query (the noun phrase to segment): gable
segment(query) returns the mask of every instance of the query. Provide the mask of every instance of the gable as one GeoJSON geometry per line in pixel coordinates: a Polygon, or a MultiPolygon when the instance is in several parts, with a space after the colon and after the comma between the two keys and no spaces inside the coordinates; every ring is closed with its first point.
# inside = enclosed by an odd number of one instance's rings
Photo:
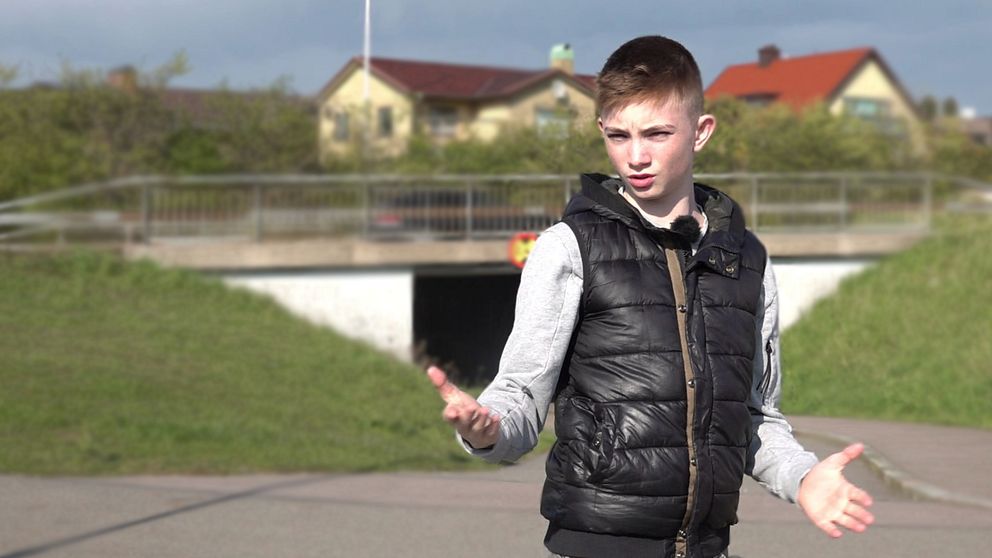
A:
{"type": "Polygon", "coordinates": [[[914,119],[918,118],[915,104],[898,82],[894,78],[881,61],[871,58],[865,61],[839,88],[831,100],[830,111],[838,114],[844,111],[844,104],[847,99],[872,99],[883,101],[889,105],[890,109],[889,115],[914,119]]]}

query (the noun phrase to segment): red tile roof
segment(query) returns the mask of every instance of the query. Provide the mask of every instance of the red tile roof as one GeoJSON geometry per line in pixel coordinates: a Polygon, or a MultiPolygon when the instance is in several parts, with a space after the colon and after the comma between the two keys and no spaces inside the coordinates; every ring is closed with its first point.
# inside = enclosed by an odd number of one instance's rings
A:
{"type": "Polygon", "coordinates": [[[865,47],[841,51],[778,59],[763,68],[757,62],[731,66],[725,69],[706,90],[705,95],[708,99],[727,94],[738,97],[751,96],[768,96],[773,100],[787,103],[795,107],[801,107],[817,101],[829,101],[867,60],[874,58],[899,88],[898,83],[874,49],[865,47]]]}
{"type": "MultiPolygon", "coordinates": [[[[376,75],[404,92],[437,98],[475,100],[491,99],[509,96],[545,79],[552,77],[564,78],[592,94],[595,86],[595,76],[583,75],[571,75],[559,70],[548,68],[538,70],[492,67],[441,63],[373,57],[370,61],[370,70],[376,75]]],[[[323,88],[319,96],[324,99],[355,67],[362,68],[362,58],[354,57],[323,88]]]]}

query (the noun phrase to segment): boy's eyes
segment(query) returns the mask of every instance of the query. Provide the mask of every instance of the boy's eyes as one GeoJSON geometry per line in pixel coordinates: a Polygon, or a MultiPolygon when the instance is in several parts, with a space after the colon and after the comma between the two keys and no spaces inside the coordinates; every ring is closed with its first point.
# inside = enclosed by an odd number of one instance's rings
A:
{"type": "MultiPolygon", "coordinates": [[[[672,135],[672,132],[666,131],[652,131],[645,134],[646,137],[652,139],[663,139],[668,136],[672,135]]],[[[611,133],[607,134],[607,138],[613,141],[622,141],[628,139],[629,136],[627,134],[619,133],[611,133]]]]}

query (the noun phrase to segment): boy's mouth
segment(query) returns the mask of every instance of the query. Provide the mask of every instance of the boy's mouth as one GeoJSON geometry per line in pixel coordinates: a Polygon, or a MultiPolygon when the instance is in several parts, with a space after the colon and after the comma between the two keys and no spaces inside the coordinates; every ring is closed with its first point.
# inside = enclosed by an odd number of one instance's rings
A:
{"type": "Polygon", "coordinates": [[[640,189],[644,189],[650,187],[653,183],[655,175],[651,174],[634,174],[627,176],[628,181],[633,188],[640,189]]]}

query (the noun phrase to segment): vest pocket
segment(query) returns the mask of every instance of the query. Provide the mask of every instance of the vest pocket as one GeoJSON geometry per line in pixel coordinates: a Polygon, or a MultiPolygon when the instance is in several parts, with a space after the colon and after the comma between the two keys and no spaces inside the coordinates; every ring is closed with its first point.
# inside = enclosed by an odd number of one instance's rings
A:
{"type": "Polygon", "coordinates": [[[559,459],[563,462],[565,478],[570,482],[578,484],[595,483],[606,476],[612,462],[613,450],[613,434],[609,415],[604,407],[585,397],[579,396],[569,397],[561,414],[568,437],[559,459]]]}

